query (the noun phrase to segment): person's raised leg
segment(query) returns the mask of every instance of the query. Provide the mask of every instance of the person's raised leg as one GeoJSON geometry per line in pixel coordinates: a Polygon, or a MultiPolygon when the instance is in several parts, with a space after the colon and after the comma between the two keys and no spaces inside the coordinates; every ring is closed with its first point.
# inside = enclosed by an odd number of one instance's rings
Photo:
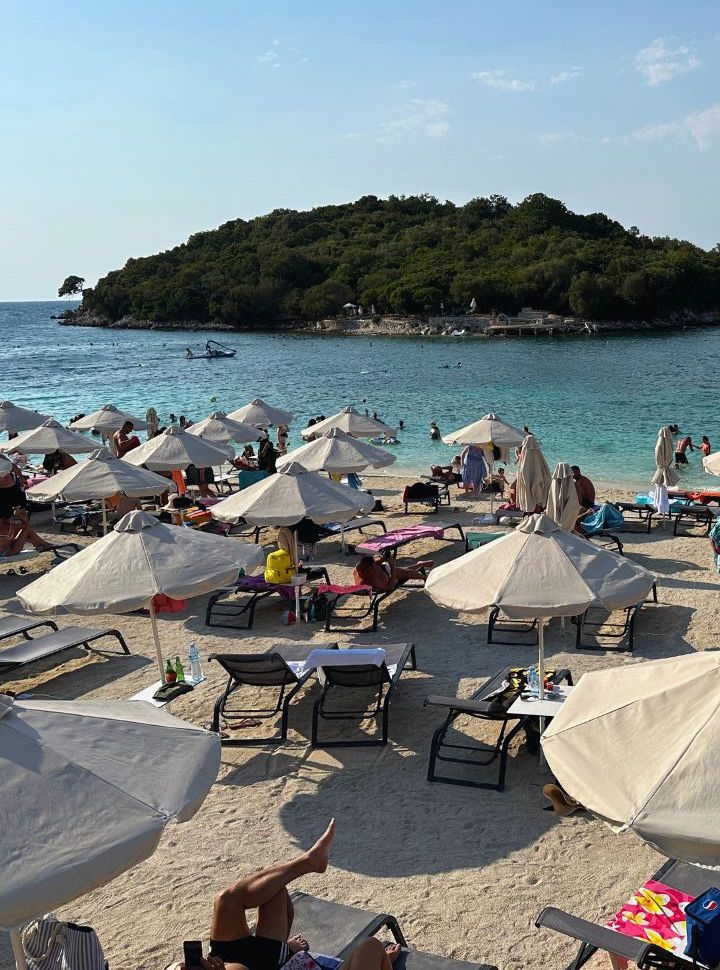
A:
{"type": "MultiPolygon", "coordinates": [[[[226,941],[249,936],[250,932],[245,914],[246,910],[256,908],[260,909],[258,927],[259,935],[270,935],[261,931],[260,926],[263,915],[265,928],[289,931],[292,920],[286,886],[299,877],[311,873],[323,873],[327,869],[331,844],[335,833],[335,820],[332,819],[325,832],[312,848],[291,861],[256,873],[242,879],[219,894],[215,900],[211,934],[212,939],[226,941]]],[[[274,934],[269,937],[275,939],[281,938],[274,934]]],[[[286,934],[281,939],[288,939],[286,934]]]]}
{"type": "Polygon", "coordinates": [[[398,944],[389,944],[385,945],[373,937],[363,941],[355,947],[348,958],[342,964],[339,970],[390,970],[402,950],[398,944]]]}

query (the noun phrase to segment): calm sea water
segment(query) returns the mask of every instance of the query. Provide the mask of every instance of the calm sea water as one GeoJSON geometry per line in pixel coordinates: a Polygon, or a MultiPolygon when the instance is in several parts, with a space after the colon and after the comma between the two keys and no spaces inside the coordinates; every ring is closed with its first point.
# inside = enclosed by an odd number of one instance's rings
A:
{"type": "MultiPolygon", "coordinates": [[[[217,409],[230,411],[257,396],[300,415],[294,427],[304,427],[309,416],[333,413],[348,404],[375,412],[392,426],[405,420],[395,467],[417,469],[452,458],[453,448],[429,441],[428,424],[434,418],[444,434],[492,411],[521,428],[526,423],[540,439],[549,464],[562,460],[577,464],[599,481],[621,481],[645,487],[654,469],[653,450],[659,426],[676,422],[698,440],[703,433],[720,449],[720,330],[689,330],[671,334],[638,334],[603,337],[475,341],[366,338],[235,333],[224,339],[238,351],[234,360],[187,361],[183,354],[188,345],[200,351],[212,333],[169,333],[62,327],[49,317],[68,303],[0,303],[0,393],[3,398],[53,415],[63,422],[79,411],[89,412],[108,402],[141,415],[152,404],[165,422],[170,411],[198,419],[217,409]]],[[[684,484],[709,483],[698,455],[690,455],[690,467],[681,473],[684,484]]],[[[299,434],[291,431],[290,447],[299,443],[299,434]]]]}

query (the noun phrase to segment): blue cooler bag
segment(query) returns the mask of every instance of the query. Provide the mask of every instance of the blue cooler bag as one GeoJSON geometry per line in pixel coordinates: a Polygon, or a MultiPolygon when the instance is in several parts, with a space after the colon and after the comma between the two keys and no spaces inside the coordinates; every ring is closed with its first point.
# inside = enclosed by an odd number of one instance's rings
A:
{"type": "Polygon", "coordinates": [[[684,954],[708,967],[715,967],[720,961],[720,889],[712,887],[707,890],[687,905],[685,911],[687,927],[687,945],[684,954]]]}

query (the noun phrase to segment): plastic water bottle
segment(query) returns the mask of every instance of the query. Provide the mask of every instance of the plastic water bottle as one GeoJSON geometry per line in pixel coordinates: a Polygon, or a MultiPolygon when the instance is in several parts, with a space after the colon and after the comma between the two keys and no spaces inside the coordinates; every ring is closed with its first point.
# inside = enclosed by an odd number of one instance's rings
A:
{"type": "Polygon", "coordinates": [[[527,681],[528,689],[531,696],[539,697],[539,674],[538,669],[534,664],[528,668],[527,681]]]}
{"type": "Polygon", "coordinates": [[[191,641],[188,652],[188,659],[190,667],[191,678],[196,682],[200,682],[203,678],[201,663],[200,653],[194,641],[191,641]]]}

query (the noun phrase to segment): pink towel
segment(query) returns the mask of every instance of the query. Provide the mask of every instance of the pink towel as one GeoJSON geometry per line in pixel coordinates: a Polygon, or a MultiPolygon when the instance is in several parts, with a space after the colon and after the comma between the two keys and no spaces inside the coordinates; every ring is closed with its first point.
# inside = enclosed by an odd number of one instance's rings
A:
{"type": "Polygon", "coordinates": [[[373,553],[382,552],[388,549],[394,549],[419,539],[441,539],[445,536],[443,527],[427,525],[415,525],[391,531],[386,534],[368,539],[355,546],[356,550],[366,553],[373,553]]]}

